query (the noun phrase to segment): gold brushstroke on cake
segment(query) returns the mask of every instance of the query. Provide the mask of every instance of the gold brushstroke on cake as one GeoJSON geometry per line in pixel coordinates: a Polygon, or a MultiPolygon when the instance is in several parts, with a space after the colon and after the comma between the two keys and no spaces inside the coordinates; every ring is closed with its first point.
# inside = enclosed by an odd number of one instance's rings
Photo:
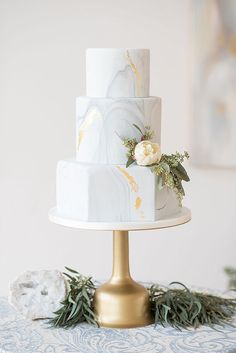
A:
{"type": "Polygon", "coordinates": [[[135,208],[136,210],[140,208],[142,203],[142,199],[138,196],[135,201],[135,208]]]}
{"type": "Polygon", "coordinates": [[[79,148],[81,143],[85,136],[85,134],[86,132],[93,123],[93,122],[99,118],[101,118],[101,114],[99,110],[96,108],[91,108],[87,113],[84,120],[80,126],[78,135],[77,148],[78,150],[79,148]]]}
{"type": "MultiPolygon", "coordinates": [[[[133,176],[128,173],[126,169],[119,166],[117,166],[117,168],[123,175],[127,180],[130,186],[132,191],[136,193],[139,191],[139,187],[133,176]]],[[[142,203],[142,198],[139,196],[137,196],[134,203],[134,206],[137,211],[140,211],[140,218],[143,219],[145,218],[145,215],[143,211],[141,210],[140,210],[142,203]]]]}
{"type": "Polygon", "coordinates": [[[138,185],[133,176],[132,176],[123,168],[119,166],[117,166],[117,168],[123,175],[127,180],[130,186],[132,191],[134,192],[138,192],[138,185]]]}
{"type": "Polygon", "coordinates": [[[133,62],[130,55],[129,51],[127,49],[126,54],[126,56],[129,64],[133,72],[136,77],[136,94],[139,95],[140,95],[141,81],[141,76],[136,66],[133,62]]]}

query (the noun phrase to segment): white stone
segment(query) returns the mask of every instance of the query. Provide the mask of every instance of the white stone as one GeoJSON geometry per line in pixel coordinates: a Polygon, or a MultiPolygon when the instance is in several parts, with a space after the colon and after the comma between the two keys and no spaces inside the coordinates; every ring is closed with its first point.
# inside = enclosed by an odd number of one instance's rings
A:
{"type": "Polygon", "coordinates": [[[148,49],[131,49],[125,48],[121,49],[111,48],[91,48],[86,50],[86,92],[89,97],[149,97],[150,54],[148,49]]]}
{"type": "Polygon", "coordinates": [[[40,319],[53,317],[53,312],[59,309],[61,305],[60,302],[64,300],[67,291],[66,282],[62,274],[56,270],[41,270],[39,271],[28,271],[22,274],[10,284],[10,290],[9,301],[25,318],[32,319],[40,319]]]}
{"type": "Polygon", "coordinates": [[[122,138],[141,138],[140,132],[132,125],[135,124],[144,131],[144,126],[150,126],[154,133],[153,142],[161,143],[161,99],[157,97],[139,98],[100,98],[78,97],[76,101],[76,159],[81,162],[105,164],[125,164],[127,159],[126,155],[127,151],[123,144],[122,138]]]}
{"type": "Polygon", "coordinates": [[[178,213],[180,209],[174,192],[166,187],[159,189],[157,177],[151,171],[148,167],[142,167],[135,165],[126,168],[125,165],[105,165],[80,163],[74,160],[68,160],[58,162],[57,171],[57,211],[61,216],[82,221],[100,222],[153,221],[178,213]]]}

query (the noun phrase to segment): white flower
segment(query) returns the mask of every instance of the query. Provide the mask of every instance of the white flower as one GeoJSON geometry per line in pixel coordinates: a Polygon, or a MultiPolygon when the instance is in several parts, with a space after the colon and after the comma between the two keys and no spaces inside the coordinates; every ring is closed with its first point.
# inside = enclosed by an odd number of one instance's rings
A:
{"type": "Polygon", "coordinates": [[[137,144],[134,151],[134,156],[136,161],[138,165],[145,166],[160,162],[161,157],[161,152],[160,147],[158,143],[155,143],[145,140],[137,144]]]}

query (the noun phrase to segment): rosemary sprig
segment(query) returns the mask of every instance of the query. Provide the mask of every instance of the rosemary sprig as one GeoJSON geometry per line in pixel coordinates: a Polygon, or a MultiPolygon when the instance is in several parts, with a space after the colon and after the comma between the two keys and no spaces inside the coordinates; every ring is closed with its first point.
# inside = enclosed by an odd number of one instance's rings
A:
{"type": "Polygon", "coordinates": [[[205,293],[191,291],[184,285],[178,282],[173,282],[170,284],[178,284],[182,286],[182,289],[174,288],[164,288],[157,285],[153,285],[149,289],[151,305],[151,309],[155,318],[155,325],[160,324],[164,327],[169,325],[180,330],[192,327],[196,328],[202,325],[207,325],[213,328],[216,325],[232,324],[232,319],[236,312],[236,299],[225,298],[205,293]]]}
{"type": "Polygon", "coordinates": [[[94,284],[91,277],[85,277],[81,275],[76,271],[67,267],[64,268],[70,273],[63,273],[67,278],[69,289],[67,296],[61,304],[60,309],[55,312],[55,317],[50,318],[48,323],[55,327],[59,327],[68,328],[76,326],[79,323],[85,321],[89,323],[98,326],[97,321],[93,309],[93,299],[95,288],[94,284]]]}

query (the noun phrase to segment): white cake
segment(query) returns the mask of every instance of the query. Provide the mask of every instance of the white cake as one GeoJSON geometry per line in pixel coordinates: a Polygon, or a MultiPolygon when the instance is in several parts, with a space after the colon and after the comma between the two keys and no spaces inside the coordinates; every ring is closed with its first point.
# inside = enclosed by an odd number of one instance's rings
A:
{"type": "Polygon", "coordinates": [[[132,125],[135,124],[142,129],[149,125],[155,134],[153,141],[161,143],[161,99],[157,97],[149,97],[149,49],[87,49],[86,64],[87,97],[77,97],[76,104],[76,159],[60,161],[57,168],[57,212],[63,217],[85,221],[103,222],[132,221],[155,221],[179,212],[180,208],[175,193],[166,187],[160,187],[159,179],[149,168],[135,165],[126,168],[126,149],[123,145],[122,138],[138,138],[139,131],[132,125]]]}
{"type": "Polygon", "coordinates": [[[94,49],[87,49],[86,58],[86,94],[90,97],[149,97],[149,77],[150,55],[148,49],[105,49],[96,48],[94,49]]]}

